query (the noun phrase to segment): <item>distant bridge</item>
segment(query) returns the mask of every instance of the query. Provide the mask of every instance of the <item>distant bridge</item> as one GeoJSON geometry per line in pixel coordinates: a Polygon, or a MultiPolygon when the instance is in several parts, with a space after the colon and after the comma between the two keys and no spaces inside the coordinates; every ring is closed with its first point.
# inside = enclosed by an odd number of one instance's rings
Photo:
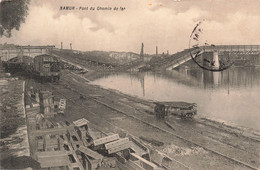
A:
{"type": "MultiPolygon", "coordinates": [[[[191,51],[192,54],[198,53],[202,54],[205,52],[213,52],[219,54],[229,53],[238,54],[259,54],[260,52],[260,45],[219,45],[215,46],[214,45],[210,46],[201,46],[197,48],[193,48],[191,51]]],[[[172,57],[169,61],[170,62],[163,62],[165,63],[162,67],[162,68],[166,68],[167,70],[171,70],[190,60],[191,60],[190,52],[189,50],[185,50],[188,52],[182,54],[182,55],[173,59],[172,57]]]]}
{"type": "Polygon", "coordinates": [[[202,46],[199,48],[203,50],[203,52],[212,52],[217,51],[219,53],[223,53],[225,52],[239,54],[259,54],[260,50],[260,45],[219,45],[215,46],[214,45],[210,46],[202,46]]]}
{"type": "Polygon", "coordinates": [[[23,46],[13,45],[11,46],[6,46],[8,47],[2,46],[4,47],[0,48],[0,60],[5,61],[7,61],[18,56],[28,56],[33,58],[38,55],[45,54],[47,54],[51,52],[51,50],[56,46],[51,45],[47,46],[23,46]]]}

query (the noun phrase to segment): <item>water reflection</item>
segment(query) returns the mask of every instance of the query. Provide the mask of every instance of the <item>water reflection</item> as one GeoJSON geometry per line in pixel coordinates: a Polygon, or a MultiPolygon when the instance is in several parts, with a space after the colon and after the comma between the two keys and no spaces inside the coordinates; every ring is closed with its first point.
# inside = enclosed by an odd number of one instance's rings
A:
{"type": "Polygon", "coordinates": [[[257,120],[260,120],[260,113],[259,109],[260,101],[260,68],[251,68],[253,67],[241,68],[237,67],[220,72],[212,72],[200,69],[196,70],[191,70],[187,68],[175,71],[168,71],[161,73],[138,73],[132,74],[122,73],[118,73],[110,75],[106,75],[101,78],[94,81],[93,83],[109,88],[118,90],[128,94],[134,95],[152,100],[169,101],[181,101],[194,102],[198,104],[198,113],[201,115],[212,117],[231,122],[244,126],[251,127],[260,130],[260,125],[257,120]]]}

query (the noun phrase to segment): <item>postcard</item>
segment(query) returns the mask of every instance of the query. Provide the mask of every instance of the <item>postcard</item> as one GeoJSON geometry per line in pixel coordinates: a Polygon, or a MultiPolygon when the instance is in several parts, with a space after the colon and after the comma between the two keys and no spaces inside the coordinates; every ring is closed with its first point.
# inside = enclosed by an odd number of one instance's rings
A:
{"type": "Polygon", "coordinates": [[[0,0],[0,140],[0,169],[69,169],[76,170],[113,169],[118,170],[193,169],[197,170],[234,169],[260,169],[260,38],[260,0],[48,0],[0,0]]]}

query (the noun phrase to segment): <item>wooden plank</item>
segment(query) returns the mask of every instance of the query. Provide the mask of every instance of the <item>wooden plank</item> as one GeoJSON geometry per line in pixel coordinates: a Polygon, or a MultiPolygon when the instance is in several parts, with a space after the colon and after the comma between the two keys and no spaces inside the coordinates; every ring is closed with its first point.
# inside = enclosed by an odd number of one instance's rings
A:
{"type": "Polygon", "coordinates": [[[142,167],[146,170],[154,170],[159,168],[158,166],[153,163],[149,161],[148,161],[140,156],[135,154],[136,153],[130,153],[130,160],[136,160],[136,159],[140,161],[141,163],[139,164],[143,166],[142,167]]]}
{"type": "Polygon", "coordinates": [[[133,170],[133,169],[137,170],[139,169],[132,167],[130,164],[132,163],[129,163],[129,161],[126,163],[122,163],[117,160],[116,161],[117,167],[121,170],[133,170]]]}
{"type": "Polygon", "coordinates": [[[70,130],[68,131],[70,135],[70,141],[73,147],[76,148],[77,148],[77,145],[81,146],[82,144],[83,146],[83,143],[77,132],[73,129],[74,130],[70,130]],[[76,139],[76,140],[73,139],[73,135],[76,139]]]}
{"type": "Polygon", "coordinates": [[[126,164],[127,160],[122,156],[117,153],[115,154],[114,154],[118,162],[119,161],[121,163],[126,164]]]}
{"type": "Polygon", "coordinates": [[[132,141],[131,139],[131,141],[136,145],[142,149],[147,152],[148,150],[149,152],[149,150],[142,141],[141,142],[138,138],[131,136],[132,141]]]}
{"type": "Polygon", "coordinates": [[[152,163],[153,162],[154,162],[159,165],[167,169],[171,169],[171,167],[175,167],[175,169],[182,170],[187,170],[190,168],[188,167],[180,162],[179,162],[176,160],[172,158],[171,158],[163,153],[160,152],[155,150],[151,150],[150,155],[152,163]]]}
{"type": "Polygon", "coordinates": [[[129,139],[127,138],[121,138],[123,139],[116,140],[116,141],[105,144],[105,147],[107,150],[112,148],[117,147],[124,144],[129,142],[129,139]]]}
{"type": "Polygon", "coordinates": [[[36,155],[39,157],[53,157],[63,155],[68,155],[68,152],[66,151],[48,151],[46,152],[36,152],[36,155]]]}
{"type": "Polygon", "coordinates": [[[130,148],[130,143],[128,143],[130,142],[126,143],[122,145],[115,147],[114,147],[110,149],[108,149],[108,154],[110,154],[118,152],[122,150],[130,148]]]}
{"type": "Polygon", "coordinates": [[[78,149],[78,150],[91,157],[95,159],[102,159],[103,157],[103,156],[96,152],[86,147],[82,146],[81,145],[78,149]]]}
{"type": "Polygon", "coordinates": [[[132,169],[139,170],[145,170],[145,169],[133,161],[129,160],[128,161],[129,166],[130,165],[132,169]]]}
{"type": "Polygon", "coordinates": [[[75,168],[79,168],[79,167],[78,163],[72,163],[71,162],[70,167],[75,168]]]}
{"type": "Polygon", "coordinates": [[[64,134],[67,133],[68,129],[69,131],[69,127],[65,127],[67,128],[59,128],[43,129],[39,130],[31,131],[31,135],[39,136],[48,135],[64,134]]]}
{"type": "Polygon", "coordinates": [[[96,146],[110,142],[114,141],[119,139],[119,135],[118,134],[114,134],[114,135],[107,136],[102,138],[97,139],[93,141],[94,145],[95,146],[96,146]]]}
{"type": "Polygon", "coordinates": [[[73,122],[75,126],[80,127],[86,125],[90,124],[89,123],[89,121],[87,119],[84,118],[74,121],[73,122]]]}
{"type": "Polygon", "coordinates": [[[130,146],[131,150],[135,151],[133,152],[139,155],[143,155],[148,153],[148,152],[144,150],[137,145],[131,141],[130,142],[130,146]]]}
{"type": "Polygon", "coordinates": [[[68,157],[67,152],[63,151],[52,151],[48,152],[37,152],[37,161],[41,164],[41,168],[55,167],[66,166],[68,165],[69,161],[68,157]]]}
{"type": "MultiPolygon", "coordinates": [[[[62,135],[66,142],[67,142],[70,152],[68,153],[72,154],[76,161],[76,163],[77,163],[80,170],[84,170],[84,169],[78,157],[77,156],[77,155],[70,142],[69,141],[68,137],[66,137],[68,136],[64,134],[62,135]]],[[[69,166],[72,170],[73,169],[70,165],[72,164],[69,164],[69,166]]]]}

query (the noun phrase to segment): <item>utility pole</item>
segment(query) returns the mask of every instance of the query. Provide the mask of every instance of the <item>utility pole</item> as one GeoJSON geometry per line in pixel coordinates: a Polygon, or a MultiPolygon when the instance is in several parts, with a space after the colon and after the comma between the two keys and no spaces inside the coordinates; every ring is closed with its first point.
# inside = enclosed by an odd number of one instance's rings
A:
{"type": "Polygon", "coordinates": [[[18,55],[21,56],[25,55],[24,54],[24,50],[22,46],[20,46],[20,51],[18,55]]]}
{"type": "Polygon", "coordinates": [[[144,59],[144,46],[143,42],[141,46],[140,57],[143,61],[144,59]]]}
{"type": "Polygon", "coordinates": [[[156,58],[158,55],[158,46],[156,46],[156,58]]]}

